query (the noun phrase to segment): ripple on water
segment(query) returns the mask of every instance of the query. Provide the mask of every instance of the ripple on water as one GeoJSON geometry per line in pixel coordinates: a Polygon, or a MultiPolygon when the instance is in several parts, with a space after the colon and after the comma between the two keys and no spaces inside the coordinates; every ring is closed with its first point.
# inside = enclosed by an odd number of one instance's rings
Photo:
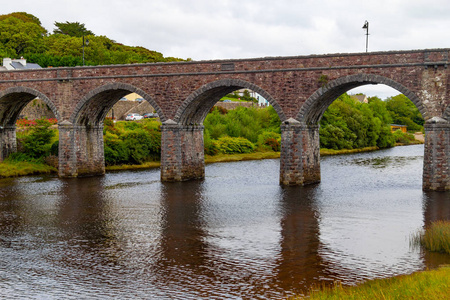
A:
{"type": "Polygon", "coordinates": [[[159,183],[159,170],[131,171],[108,173],[104,177],[67,180],[42,176],[0,180],[0,297],[15,299],[283,299],[290,295],[305,293],[311,285],[338,280],[345,284],[408,273],[450,260],[448,256],[436,256],[409,249],[408,236],[426,223],[438,218],[450,218],[448,194],[422,193],[421,186],[423,146],[395,148],[377,152],[323,158],[321,162],[322,183],[307,187],[279,187],[279,159],[206,165],[206,180],[178,183],[159,183]]]}

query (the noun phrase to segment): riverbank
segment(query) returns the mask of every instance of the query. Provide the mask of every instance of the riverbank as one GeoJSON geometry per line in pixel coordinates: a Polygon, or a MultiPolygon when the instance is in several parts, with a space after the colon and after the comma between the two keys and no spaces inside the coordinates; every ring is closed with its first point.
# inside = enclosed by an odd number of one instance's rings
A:
{"type": "MultiPolygon", "coordinates": [[[[58,173],[56,168],[45,164],[26,162],[0,162],[0,178],[32,175],[58,173]]],[[[252,160],[275,159],[280,157],[280,152],[267,151],[269,152],[258,152],[239,154],[218,154],[213,156],[205,155],[205,163],[207,164],[211,163],[230,162],[252,160]]],[[[106,166],[106,171],[136,170],[158,168],[161,166],[160,161],[154,161],[136,165],[118,165],[106,166]]],[[[338,155],[375,151],[380,150],[378,147],[365,147],[367,148],[335,150],[331,149],[320,149],[320,156],[338,155]]],[[[406,146],[402,144],[398,144],[395,146],[406,146]]]]}
{"type": "Polygon", "coordinates": [[[442,266],[438,269],[418,272],[408,275],[397,276],[392,278],[372,280],[353,287],[344,287],[337,282],[333,288],[323,288],[313,289],[306,299],[300,296],[291,298],[292,300],[297,299],[321,300],[322,299],[401,299],[447,299],[450,292],[450,265],[442,266]]]}
{"type": "Polygon", "coordinates": [[[0,162],[0,178],[14,177],[23,176],[33,175],[46,174],[57,173],[57,169],[53,167],[46,164],[41,163],[25,162],[0,162]]]}

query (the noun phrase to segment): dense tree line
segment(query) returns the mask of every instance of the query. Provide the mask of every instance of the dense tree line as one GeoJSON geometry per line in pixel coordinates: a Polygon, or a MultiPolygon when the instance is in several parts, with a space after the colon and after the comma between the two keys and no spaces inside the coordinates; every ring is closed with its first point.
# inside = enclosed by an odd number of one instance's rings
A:
{"type": "Polygon", "coordinates": [[[369,103],[362,103],[345,93],[330,105],[324,114],[320,122],[320,143],[322,148],[335,149],[352,149],[376,146],[380,148],[390,147],[400,140],[404,142],[410,138],[401,133],[391,134],[390,124],[408,125],[408,131],[423,131],[423,125],[424,121],[420,113],[413,103],[405,96],[401,94],[387,99],[383,101],[377,97],[369,97],[369,103]]]}
{"type": "Polygon", "coordinates": [[[85,43],[85,65],[94,65],[125,64],[137,63],[178,61],[182,59],[170,57],[164,57],[161,53],[149,50],[143,47],[133,47],[124,45],[114,41],[105,36],[97,36],[91,31],[85,28],[85,25],[77,22],[55,22],[56,27],[51,35],[42,25],[40,20],[33,15],[21,12],[4,15],[0,15],[0,56],[13,58],[24,57],[30,62],[36,63],[43,67],[76,66],[82,65],[83,39],[85,43]]]}

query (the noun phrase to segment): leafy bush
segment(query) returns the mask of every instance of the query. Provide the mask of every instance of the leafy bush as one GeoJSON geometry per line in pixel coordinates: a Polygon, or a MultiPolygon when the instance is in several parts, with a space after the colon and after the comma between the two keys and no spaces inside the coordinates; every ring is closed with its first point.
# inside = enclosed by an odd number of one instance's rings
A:
{"type": "Polygon", "coordinates": [[[105,161],[106,165],[129,164],[140,164],[148,161],[160,159],[161,147],[161,140],[160,123],[152,120],[145,120],[142,122],[122,122],[106,126],[104,128],[104,141],[105,161]]]}
{"type": "Polygon", "coordinates": [[[221,137],[218,141],[218,146],[221,152],[225,154],[247,153],[250,153],[254,151],[255,147],[250,141],[244,138],[240,137],[230,137],[224,136],[226,137],[221,137]]]}
{"type": "Polygon", "coordinates": [[[207,130],[205,130],[204,135],[204,150],[205,154],[210,155],[215,155],[219,153],[219,148],[218,144],[216,140],[212,140],[209,135],[207,130]]]}
{"type": "Polygon", "coordinates": [[[52,139],[55,135],[55,131],[49,128],[52,124],[47,120],[41,119],[36,121],[36,126],[31,127],[29,134],[25,136],[21,142],[24,153],[31,158],[37,159],[39,158],[43,158],[49,155],[52,144],[51,143],[52,139]]]}
{"type": "Polygon", "coordinates": [[[396,143],[405,144],[409,144],[415,141],[414,135],[406,132],[407,133],[405,133],[400,130],[396,130],[393,134],[393,138],[394,137],[396,143]]]}
{"type": "Polygon", "coordinates": [[[268,131],[264,131],[258,138],[258,143],[259,145],[264,147],[265,146],[276,152],[280,151],[281,140],[281,136],[279,133],[268,131]]]}

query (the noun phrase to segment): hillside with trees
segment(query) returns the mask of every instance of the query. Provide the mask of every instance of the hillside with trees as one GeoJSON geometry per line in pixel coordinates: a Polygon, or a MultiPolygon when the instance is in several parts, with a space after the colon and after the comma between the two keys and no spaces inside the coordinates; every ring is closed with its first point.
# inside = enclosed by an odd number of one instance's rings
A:
{"type": "Polygon", "coordinates": [[[0,15],[0,57],[6,57],[15,58],[24,57],[30,62],[38,64],[43,67],[83,66],[83,39],[85,44],[84,51],[85,65],[102,65],[181,61],[182,59],[170,57],[164,57],[162,53],[141,47],[126,46],[105,36],[98,36],[78,22],[55,22],[55,28],[51,34],[44,28],[38,18],[25,12],[18,12],[0,15]]]}

